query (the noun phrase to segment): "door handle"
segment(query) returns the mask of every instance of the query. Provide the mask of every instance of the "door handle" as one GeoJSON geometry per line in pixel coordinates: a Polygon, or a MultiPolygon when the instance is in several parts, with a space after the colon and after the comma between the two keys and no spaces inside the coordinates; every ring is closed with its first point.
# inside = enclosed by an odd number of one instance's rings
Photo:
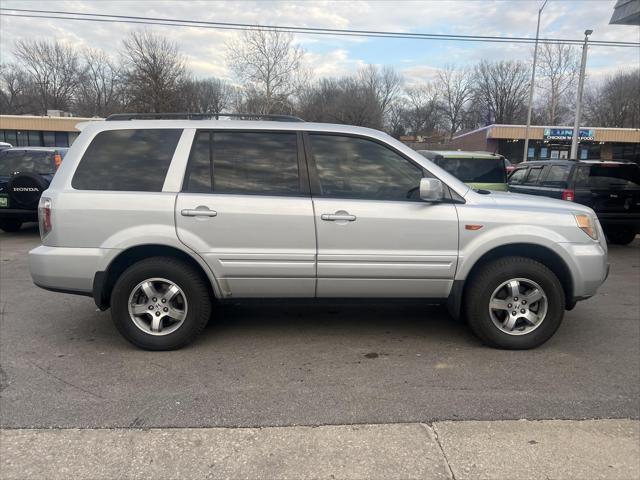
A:
{"type": "Polygon", "coordinates": [[[323,214],[321,215],[321,219],[325,221],[347,221],[351,222],[355,221],[357,217],[355,215],[351,215],[346,213],[338,213],[334,214],[323,214]]]}
{"type": "Polygon", "coordinates": [[[181,210],[181,215],[187,217],[196,217],[200,216],[207,217],[217,217],[217,211],[211,210],[205,207],[206,208],[189,209],[185,209],[181,210]]]}

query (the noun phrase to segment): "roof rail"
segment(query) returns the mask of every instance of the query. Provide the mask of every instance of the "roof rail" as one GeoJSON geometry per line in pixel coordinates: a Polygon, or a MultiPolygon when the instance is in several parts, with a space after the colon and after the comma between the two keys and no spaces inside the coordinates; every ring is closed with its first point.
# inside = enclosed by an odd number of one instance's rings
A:
{"type": "Polygon", "coordinates": [[[214,119],[219,120],[220,117],[226,117],[243,120],[261,120],[291,122],[305,122],[298,117],[287,115],[263,114],[239,113],[122,113],[120,114],[113,114],[107,117],[105,121],[142,120],[203,120],[214,119]]]}

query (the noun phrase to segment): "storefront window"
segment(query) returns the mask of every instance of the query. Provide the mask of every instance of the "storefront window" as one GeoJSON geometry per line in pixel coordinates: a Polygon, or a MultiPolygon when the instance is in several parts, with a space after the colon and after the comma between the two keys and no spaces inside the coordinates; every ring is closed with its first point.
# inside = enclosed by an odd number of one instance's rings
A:
{"type": "Polygon", "coordinates": [[[47,131],[41,133],[43,133],[43,140],[44,146],[48,147],[52,147],[55,146],[55,132],[47,131]]]}

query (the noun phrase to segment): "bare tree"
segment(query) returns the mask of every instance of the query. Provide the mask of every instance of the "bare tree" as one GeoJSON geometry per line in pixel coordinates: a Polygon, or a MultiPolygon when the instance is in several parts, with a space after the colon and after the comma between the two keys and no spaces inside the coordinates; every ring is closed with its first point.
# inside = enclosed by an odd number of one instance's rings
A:
{"type": "Polygon", "coordinates": [[[79,56],[76,50],[57,41],[39,40],[20,40],[15,43],[14,54],[24,67],[31,78],[39,97],[39,111],[44,114],[49,109],[68,109],[72,102],[74,92],[78,84],[79,76],[79,56]]]}
{"type": "Polygon", "coordinates": [[[179,86],[184,79],[186,72],[184,57],[180,54],[177,44],[164,37],[145,30],[131,33],[123,42],[123,60],[125,71],[127,101],[129,108],[140,111],[155,112],[164,112],[175,110],[179,102],[179,86]]]}
{"type": "Polygon", "coordinates": [[[227,61],[239,80],[249,87],[252,99],[262,98],[261,105],[254,106],[260,110],[252,113],[272,113],[284,105],[288,105],[291,97],[295,92],[297,85],[296,76],[300,70],[304,52],[302,48],[294,44],[292,34],[273,30],[252,30],[243,32],[240,36],[227,43],[227,61]]]}
{"type": "Polygon", "coordinates": [[[427,134],[433,133],[438,127],[441,119],[439,101],[439,93],[433,83],[426,83],[418,86],[410,87],[405,90],[407,107],[404,114],[406,124],[410,133],[414,135],[427,134]]]}
{"type": "Polygon", "coordinates": [[[93,49],[88,49],[83,52],[83,65],[76,101],[76,110],[78,114],[91,117],[96,116],[106,117],[110,114],[115,113],[123,108],[123,73],[121,67],[112,60],[104,51],[93,49]]]}
{"type": "Polygon", "coordinates": [[[35,90],[34,85],[26,71],[14,64],[4,64],[0,66],[0,112],[4,114],[33,114],[38,112],[38,101],[35,90]]]}
{"type": "Polygon", "coordinates": [[[606,78],[597,85],[586,92],[584,103],[584,112],[585,122],[602,127],[640,128],[640,67],[633,70],[622,70],[606,78]]]}
{"type": "Polygon", "coordinates": [[[526,103],[529,80],[529,70],[524,62],[514,61],[507,61],[489,62],[483,59],[475,68],[475,75],[476,79],[474,93],[474,101],[478,103],[476,107],[485,114],[494,123],[510,124],[523,122],[526,112],[526,103]]]}
{"type": "Polygon", "coordinates": [[[213,78],[201,79],[189,78],[183,81],[180,88],[181,92],[181,97],[180,110],[191,112],[225,112],[232,104],[233,88],[224,80],[213,78]]]}
{"type": "Polygon", "coordinates": [[[391,66],[377,67],[379,66],[369,64],[358,71],[358,79],[361,84],[369,89],[375,96],[383,115],[387,113],[389,107],[392,102],[397,99],[401,91],[401,87],[403,82],[402,78],[391,66]]]}
{"type": "Polygon", "coordinates": [[[465,115],[468,105],[473,93],[472,77],[469,70],[465,69],[456,69],[453,65],[448,65],[438,72],[436,86],[440,94],[440,102],[442,106],[442,114],[446,118],[449,125],[449,132],[451,136],[461,129],[465,119],[465,115]]]}
{"type": "Polygon", "coordinates": [[[541,81],[539,87],[544,93],[542,100],[546,113],[545,123],[552,125],[561,124],[571,109],[567,106],[572,103],[569,98],[575,89],[579,71],[579,56],[575,47],[571,45],[555,44],[541,44],[539,58],[539,69],[541,81]]]}

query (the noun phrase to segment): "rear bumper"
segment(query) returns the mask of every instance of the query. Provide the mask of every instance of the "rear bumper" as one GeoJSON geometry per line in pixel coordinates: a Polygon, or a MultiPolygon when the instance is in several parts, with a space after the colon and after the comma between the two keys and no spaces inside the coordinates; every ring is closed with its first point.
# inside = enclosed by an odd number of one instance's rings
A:
{"type": "Polygon", "coordinates": [[[18,209],[14,209],[0,208],[0,219],[16,219],[24,221],[38,221],[37,210],[18,209]]]}
{"type": "Polygon", "coordinates": [[[29,252],[29,258],[30,272],[34,283],[39,287],[50,290],[92,296],[95,272],[102,270],[108,256],[114,250],[95,248],[74,248],[39,246],[29,252]]]}

